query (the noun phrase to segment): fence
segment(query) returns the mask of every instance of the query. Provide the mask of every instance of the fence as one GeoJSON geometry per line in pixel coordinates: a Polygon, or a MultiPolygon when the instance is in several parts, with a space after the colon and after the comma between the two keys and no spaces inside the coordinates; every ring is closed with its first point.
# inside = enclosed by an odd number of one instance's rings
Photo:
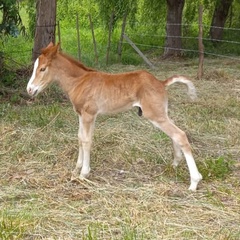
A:
{"type": "MultiPolygon", "coordinates": [[[[110,28],[108,32],[103,26],[99,26],[94,30],[94,24],[89,16],[91,24],[89,29],[81,29],[79,32],[79,19],[77,19],[77,30],[74,26],[70,29],[61,29],[61,21],[57,26],[58,37],[61,41],[62,47],[64,51],[69,53],[77,58],[81,58],[82,61],[89,65],[104,65],[107,63],[115,63],[119,61],[119,56],[122,57],[122,61],[128,62],[126,60],[130,54],[135,54],[135,50],[130,47],[128,40],[127,42],[124,37],[122,41],[123,48],[122,53],[119,53],[119,39],[121,39],[119,32],[113,36],[107,33],[113,30],[110,28]],[[108,56],[110,55],[115,56],[111,58],[108,56]]],[[[240,38],[240,29],[236,28],[224,28],[224,40],[217,40],[221,47],[214,47],[212,43],[213,39],[206,37],[202,38],[204,46],[204,55],[207,57],[214,57],[227,59],[236,61],[240,61],[240,42],[236,40],[240,38]]],[[[2,49],[0,47],[0,52],[3,52],[5,63],[6,66],[10,68],[22,67],[31,62],[31,56],[32,52],[33,40],[20,37],[16,39],[7,41],[2,49]]],[[[166,38],[166,35],[162,33],[153,34],[145,32],[138,32],[126,27],[125,32],[138,48],[147,55],[154,52],[160,56],[164,50],[164,42],[166,38]]],[[[188,24],[182,24],[183,36],[171,36],[174,37],[180,37],[182,41],[182,48],[175,49],[184,55],[192,57],[198,57],[199,52],[198,45],[199,36],[195,36],[191,33],[191,29],[198,27],[198,25],[188,24]]],[[[209,30],[211,26],[203,25],[203,31],[205,32],[209,30]]],[[[140,23],[138,27],[142,27],[140,23]]],[[[149,28],[145,25],[145,29],[149,28]]]]}

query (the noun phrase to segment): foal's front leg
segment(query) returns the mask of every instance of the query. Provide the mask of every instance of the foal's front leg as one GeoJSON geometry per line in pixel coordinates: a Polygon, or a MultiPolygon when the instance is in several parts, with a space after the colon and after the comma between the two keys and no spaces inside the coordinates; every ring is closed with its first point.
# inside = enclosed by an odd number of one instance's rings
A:
{"type": "Polygon", "coordinates": [[[87,178],[90,172],[90,152],[92,140],[93,131],[94,129],[95,117],[85,113],[81,117],[79,114],[79,129],[78,133],[79,145],[79,153],[75,169],[73,170],[71,179],[73,180],[79,177],[81,179],[87,178]]]}
{"type": "Polygon", "coordinates": [[[78,157],[75,169],[72,172],[71,180],[73,180],[77,178],[78,178],[81,169],[83,164],[83,152],[82,141],[80,135],[80,128],[79,126],[78,136],[79,148],[78,157]]]}

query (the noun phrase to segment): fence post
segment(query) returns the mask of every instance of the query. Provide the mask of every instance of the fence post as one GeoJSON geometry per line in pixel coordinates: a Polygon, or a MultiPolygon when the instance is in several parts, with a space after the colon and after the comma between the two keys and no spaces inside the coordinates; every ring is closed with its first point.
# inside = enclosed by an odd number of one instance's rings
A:
{"type": "Polygon", "coordinates": [[[98,64],[98,56],[96,44],[95,36],[94,31],[93,24],[91,16],[91,14],[88,14],[90,23],[90,26],[92,34],[94,48],[95,56],[95,63],[98,64]]]}
{"type": "Polygon", "coordinates": [[[81,60],[81,54],[80,39],[79,24],[79,16],[77,12],[76,18],[76,22],[77,36],[78,51],[78,59],[81,60]]]}
{"type": "Polygon", "coordinates": [[[112,12],[109,24],[109,28],[108,41],[107,49],[106,60],[106,65],[108,65],[109,59],[109,55],[111,44],[111,39],[113,24],[114,12],[112,12]]]}
{"type": "Polygon", "coordinates": [[[199,56],[199,60],[198,71],[197,78],[200,79],[202,78],[203,74],[203,68],[204,54],[204,50],[203,39],[202,41],[203,37],[203,32],[202,19],[203,9],[203,5],[200,5],[199,8],[199,33],[198,40],[199,56]]]}
{"type": "Polygon", "coordinates": [[[58,37],[58,41],[60,44],[60,49],[62,44],[61,42],[61,38],[60,27],[60,22],[58,19],[57,26],[58,37]]]}
{"type": "Polygon", "coordinates": [[[145,62],[146,63],[153,69],[156,67],[148,60],[148,59],[140,50],[134,43],[134,41],[133,43],[125,33],[123,36],[126,40],[133,48],[145,62]]]}
{"type": "Polygon", "coordinates": [[[118,46],[118,55],[119,61],[121,61],[122,53],[122,47],[124,35],[126,26],[127,19],[127,15],[128,15],[126,12],[123,18],[123,20],[121,34],[118,46]]]}

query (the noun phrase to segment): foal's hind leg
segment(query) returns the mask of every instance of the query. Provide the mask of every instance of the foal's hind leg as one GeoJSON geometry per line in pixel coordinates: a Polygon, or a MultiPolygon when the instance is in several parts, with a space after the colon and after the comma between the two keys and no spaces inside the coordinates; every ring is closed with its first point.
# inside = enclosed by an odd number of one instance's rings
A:
{"type": "Polygon", "coordinates": [[[158,127],[164,132],[171,138],[173,142],[175,158],[174,159],[174,165],[178,164],[181,158],[180,157],[180,149],[181,149],[186,159],[186,160],[190,174],[191,182],[189,189],[190,190],[195,191],[199,182],[202,178],[202,177],[198,170],[192,154],[191,147],[188,141],[186,134],[175,125],[166,117],[167,118],[162,118],[161,121],[156,121],[150,120],[154,125],[158,127]]]}
{"type": "Polygon", "coordinates": [[[172,140],[173,145],[174,155],[173,164],[172,162],[173,167],[177,167],[182,159],[183,156],[182,155],[181,147],[174,141],[172,140]]]}
{"type": "MultiPolygon", "coordinates": [[[[174,141],[172,140],[173,147],[174,153],[174,157],[173,162],[172,164],[175,169],[179,164],[183,157],[182,155],[182,151],[180,146],[174,141]]],[[[174,121],[172,120],[170,120],[173,125],[174,123],[174,121]]]]}

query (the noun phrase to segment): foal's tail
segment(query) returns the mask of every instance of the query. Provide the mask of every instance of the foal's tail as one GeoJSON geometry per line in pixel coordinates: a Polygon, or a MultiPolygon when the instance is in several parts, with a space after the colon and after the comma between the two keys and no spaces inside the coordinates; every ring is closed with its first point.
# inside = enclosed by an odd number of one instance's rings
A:
{"type": "Polygon", "coordinates": [[[173,76],[165,80],[163,83],[165,86],[168,86],[176,82],[178,82],[186,84],[188,88],[188,94],[193,101],[197,96],[196,94],[196,90],[194,84],[189,80],[185,77],[184,76],[180,76],[174,75],[176,76],[173,76]]]}

